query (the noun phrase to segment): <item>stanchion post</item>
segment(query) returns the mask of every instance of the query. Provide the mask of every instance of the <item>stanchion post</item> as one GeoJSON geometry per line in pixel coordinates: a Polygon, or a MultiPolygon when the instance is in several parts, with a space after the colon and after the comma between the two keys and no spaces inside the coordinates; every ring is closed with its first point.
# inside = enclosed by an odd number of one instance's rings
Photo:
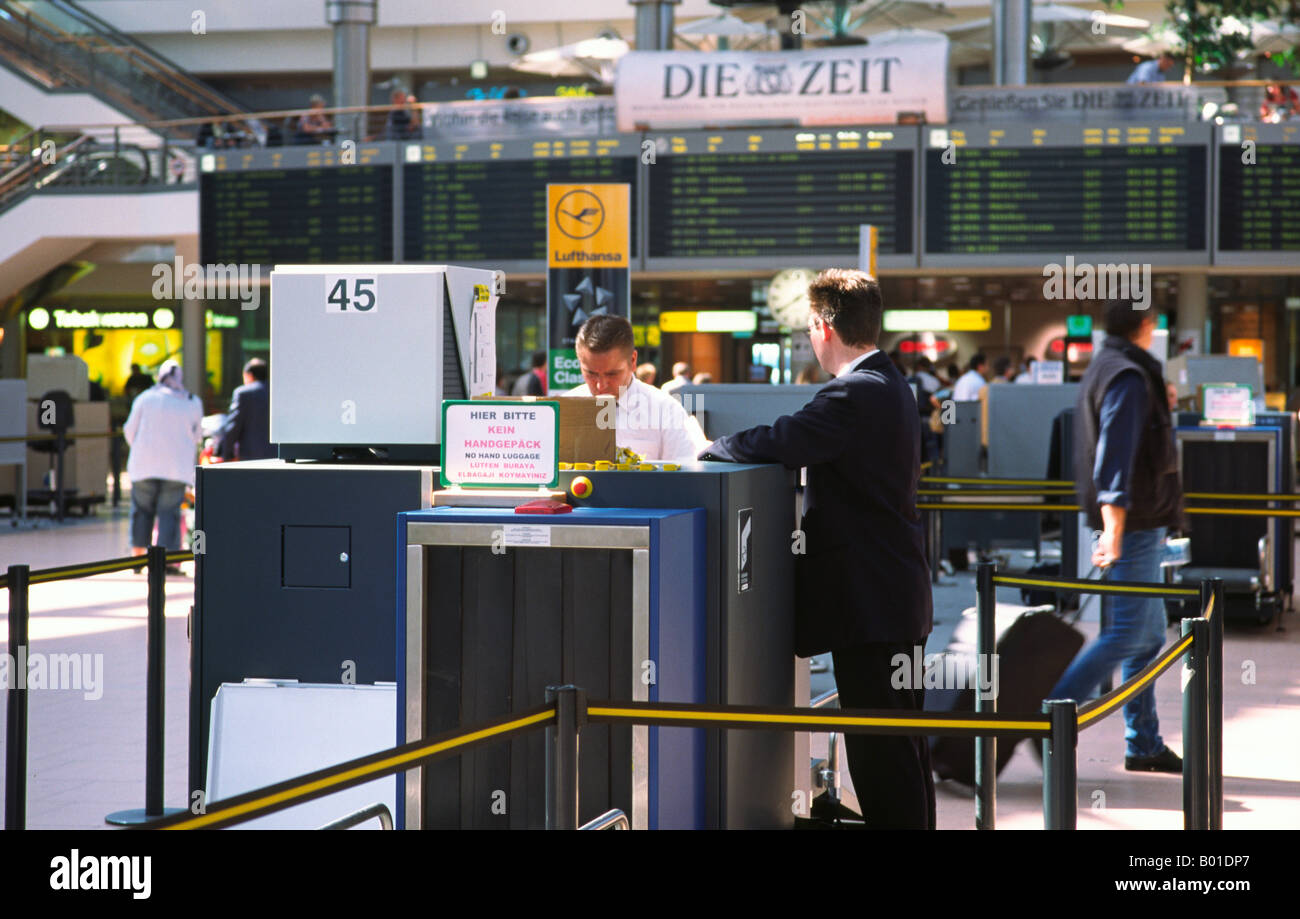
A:
{"type": "MultiPolygon", "coordinates": [[[[993,672],[983,670],[995,652],[996,640],[996,590],[994,582],[996,564],[992,562],[979,562],[976,569],[977,662],[978,672],[993,672]]],[[[975,744],[976,828],[991,830],[996,826],[996,763],[997,739],[993,736],[977,736],[975,744]]],[[[984,715],[996,714],[996,699],[977,690],[975,706],[977,713],[984,715]]]]}
{"type": "Polygon", "coordinates": [[[1043,759],[1044,781],[1043,789],[1044,827],[1049,830],[1077,830],[1077,706],[1075,700],[1048,700],[1043,702],[1043,712],[1049,716],[1052,725],[1050,737],[1043,740],[1043,759]]]}
{"type": "Polygon", "coordinates": [[[937,522],[939,512],[934,510],[926,510],[928,557],[930,567],[932,584],[938,584],[941,578],[940,563],[941,550],[938,541],[938,526],[937,522]]]}
{"type": "Polygon", "coordinates": [[[66,437],[64,431],[60,430],[56,432],[56,449],[54,483],[54,492],[56,515],[56,520],[61,523],[64,519],[65,513],[65,489],[64,485],[66,444],[66,437]]]}
{"type": "Polygon", "coordinates": [[[12,686],[5,692],[8,698],[6,729],[5,785],[5,830],[25,829],[26,808],[27,730],[28,703],[26,683],[28,638],[30,568],[26,565],[14,565],[7,569],[9,598],[8,607],[8,634],[7,649],[16,671],[11,677],[12,686]]]}
{"type": "Polygon", "coordinates": [[[146,751],[146,813],[150,818],[163,815],[164,784],[165,688],[165,589],[166,547],[154,545],[148,548],[147,648],[146,751]]]}
{"type": "Polygon", "coordinates": [[[1193,635],[1193,643],[1186,653],[1183,693],[1183,794],[1184,828],[1190,830],[1209,829],[1208,756],[1207,741],[1208,677],[1207,650],[1209,642],[1209,624],[1204,618],[1182,619],[1182,636],[1193,635]]]}
{"type": "Polygon", "coordinates": [[[114,432],[110,438],[110,468],[112,480],[111,507],[116,508],[120,505],[121,495],[122,447],[122,435],[118,432],[114,432]]]}
{"type": "Polygon", "coordinates": [[[1209,637],[1207,667],[1208,695],[1207,743],[1209,771],[1209,829],[1223,830],[1223,660],[1224,586],[1222,578],[1201,581],[1201,609],[1205,610],[1207,603],[1213,602],[1213,611],[1209,621],[1209,637]]]}
{"type": "Polygon", "coordinates": [[[546,702],[556,704],[557,718],[546,727],[545,748],[546,806],[545,829],[576,830],[578,825],[578,771],[579,729],[586,716],[586,694],[575,685],[546,687],[546,702]]]}
{"type": "Polygon", "coordinates": [[[148,581],[146,653],[146,763],[145,808],[114,812],[104,818],[111,825],[132,825],[179,812],[179,808],[164,808],[165,668],[165,585],[167,548],[154,545],[147,549],[147,570],[148,581]]]}

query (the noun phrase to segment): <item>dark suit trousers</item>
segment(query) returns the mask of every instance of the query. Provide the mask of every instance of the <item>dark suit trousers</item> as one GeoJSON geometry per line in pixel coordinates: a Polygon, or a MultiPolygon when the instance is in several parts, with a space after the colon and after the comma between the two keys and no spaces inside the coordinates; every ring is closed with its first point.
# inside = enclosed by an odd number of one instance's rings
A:
{"type": "MultiPolygon", "coordinates": [[[[925,736],[872,735],[846,732],[843,736],[852,781],[867,827],[883,829],[934,829],[936,825],[935,797],[928,742],[925,736]]],[[[904,711],[920,711],[923,706],[924,688],[896,689],[891,685],[892,659],[898,653],[906,654],[910,662],[915,642],[901,643],[869,643],[833,652],[833,664],[841,709],[870,709],[904,711]]]]}

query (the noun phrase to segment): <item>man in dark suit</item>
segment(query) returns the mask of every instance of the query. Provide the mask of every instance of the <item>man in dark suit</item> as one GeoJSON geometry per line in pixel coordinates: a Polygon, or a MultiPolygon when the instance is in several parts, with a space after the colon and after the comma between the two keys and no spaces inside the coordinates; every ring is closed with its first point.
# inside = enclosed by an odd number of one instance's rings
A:
{"type": "MultiPolygon", "coordinates": [[[[834,377],[797,414],[717,440],[699,458],[741,462],[778,462],[792,468],[807,467],[802,525],[804,553],[796,556],[796,652],[802,657],[831,651],[842,709],[921,710],[924,691],[907,672],[916,646],[922,646],[932,627],[932,599],[920,518],[916,508],[920,458],[919,414],[909,385],[887,355],[876,348],[884,309],[878,282],[861,271],[829,269],[810,285],[809,333],[819,364],[834,377]],[[901,653],[909,663],[900,667],[894,660],[901,653]]],[[[868,827],[931,830],[935,828],[935,798],[926,737],[846,734],[846,748],[854,787],[868,827]]]]}
{"type": "Polygon", "coordinates": [[[253,358],[246,364],[243,374],[245,384],[234,391],[230,409],[219,433],[218,455],[224,460],[248,460],[273,458],[278,454],[269,440],[269,409],[268,364],[260,358],[253,358]]]}

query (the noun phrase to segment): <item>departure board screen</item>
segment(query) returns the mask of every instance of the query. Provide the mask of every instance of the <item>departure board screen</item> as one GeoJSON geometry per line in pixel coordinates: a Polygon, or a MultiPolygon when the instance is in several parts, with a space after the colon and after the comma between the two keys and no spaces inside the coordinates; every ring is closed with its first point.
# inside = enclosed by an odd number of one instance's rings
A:
{"type": "Polygon", "coordinates": [[[207,264],[257,264],[269,267],[279,264],[390,262],[393,256],[393,148],[358,147],[355,162],[339,163],[337,148],[275,148],[207,154],[201,158],[200,187],[200,259],[207,264]]]}
{"type": "Polygon", "coordinates": [[[577,183],[597,184],[626,183],[632,185],[631,246],[633,258],[637,256],[637,171],[640,138],[628,134],[610,137],[579,137],[491,142],[431,143],[409,146],[403,176],[403,232],[405,261],[461,264],[486,263],[496,268],[519,269],[524,262],[540,269],[546,260],[546,185],[577,183]],[[412,162],[412,151],[419,152],[419,161],[412,162]]]}
{"type": "Polygon", "coordinates": [[[1056,124],[1038,127],[1016,125],[925,128],[925,179],[922,266],[955,267],[976,264],[1019,266],[1041,264],[1043,257],[1097,255],[1136,261],[1176,264],[1204,263],[1207,253],[1209,127],[1201,124],[1100,126],[1056,124]]]}
{"type": "Polygon", "coordinates": [[[914,266],[914,161],[917,138],[916,127],[872,127],[763,129],[681,133],[656,138],[655,161],[647,166],[647,268],[702,267],[773,267],[799,260],[857,265],[861,224],[874,224],[878,231],[878,260],[885,267],[914,266]]]}
{"type": "Polygon", "coordinates": [[[1215,261],[1222,264],[1277,264],[1279,255],[1300,253],[1300,125],[1280,124],[1249,124],[1219,126],[1218,221],[1215,261]]]}

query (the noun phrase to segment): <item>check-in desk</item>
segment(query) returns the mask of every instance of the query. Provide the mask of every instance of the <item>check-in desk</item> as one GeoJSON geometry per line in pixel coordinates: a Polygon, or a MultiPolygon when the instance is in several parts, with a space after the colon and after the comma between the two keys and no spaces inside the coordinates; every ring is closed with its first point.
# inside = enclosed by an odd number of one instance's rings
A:
{"type": "MultiPolygon", "coordinates": [[[[795,704],[793,636],[793,476],[780,466],[707,463],[672,472],[576,471],[561,473],[561,486],[584,474],[593,486],[571,514],[521,515],[507,509],[442,508],[399,514],[399,743],[470,725],[543,703],[545,686],[574,682],[594,698],[789,707],[795,704]]],[[[790,827],[793,823],[795,737],[789,732],[586,725],[580,734],[580,822],[614,807],[626,810],[634,828],[790,827]]],[[[531,828],[544,825],[544,749],[540,730],[407,773],[401,817],[406,827],[531,828]]]]}

